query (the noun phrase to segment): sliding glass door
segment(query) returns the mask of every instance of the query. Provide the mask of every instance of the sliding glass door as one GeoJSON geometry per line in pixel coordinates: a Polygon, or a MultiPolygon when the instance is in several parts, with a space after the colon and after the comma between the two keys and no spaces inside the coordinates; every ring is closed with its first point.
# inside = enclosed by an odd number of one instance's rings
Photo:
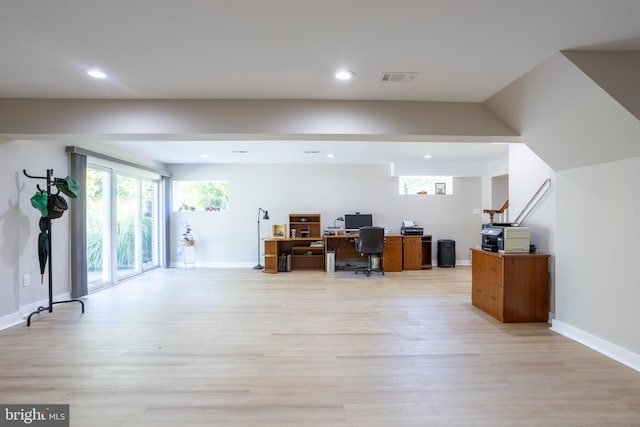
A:
{"type": "Polygon", "coordinates": [[[88,165],[87,173],[87,260],[89,291],[94,291],[102,287],[112,285],[123,279],[159,266],[159,180],[136,176],[132,174],[120,172],[112,168],[88,165]]]}
{"type": "Polygon", "coordinates": [[[157,267],[159,264],[159,228],[160,224],[159,215],[159,181],[141,179],[141,226],[140,231],[142,258],[142,271],[157,267]]]}
{"type": "Polygon", "coordinates": [[[87,276],[89,292],[111,283],[110,259],[111,237],[110,231],[111,191],[111,172],[107,169],[94,166],[87,168],[86,191],[87,265],[87,276]]]}
{"type": "Polygon", "coordinates": [[[117,174],[116,179],[117,196],[116,203],[116,229],[117,234],[116,257],[117,277],[121,278],[130,276],[140,272],[139,267],[139,239],[138,239],[140,227],[139,216],[140,218],[139,205],[139,180],[132,177],[117,174]]]}

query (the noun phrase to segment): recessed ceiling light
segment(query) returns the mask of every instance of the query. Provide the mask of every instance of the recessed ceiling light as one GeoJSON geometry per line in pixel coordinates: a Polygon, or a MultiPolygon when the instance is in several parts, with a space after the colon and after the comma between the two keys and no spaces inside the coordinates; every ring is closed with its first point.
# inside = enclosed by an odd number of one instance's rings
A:
{"type": "Polygon", "coordinates": [[[330,153],[326,155],[328,156],[327,157],[331,158],[335,158],[336,156],[335,154],[331,153],[330,153]]]}
{"type": "Polygon", "coordinates": [[[232,153],[237,154],[245,154],[249,152],[246,150],[233,150],[232,153]]]}
{"type": "Polygon", "coordinates": [[[199,155],[201,156],[199,157],[203,158],[207,158],[210,156],[206,153],[203,153],[199,155]]]}
{"type": "Polygon", "coordinates": [[[433,156],[429,154],[422,156],[426,159],[429,159],[433,156]]]}
{"type": "Polygon", "coordinates": [[[335,75],[335,78],[339,80],[349,80],[355,77],[355,73],[351,71],[347,70],[340,70],[342,71],[338,71],[335,75]]]}
{"type": "Polygon", "coordinates": [[[88,69],[90,70],[86,70],[86,74],[90,76],[91,77],[98,79],[103,79],[107,77],[107,75],[103,72],[101,70],[95,69],[88,69]]]}

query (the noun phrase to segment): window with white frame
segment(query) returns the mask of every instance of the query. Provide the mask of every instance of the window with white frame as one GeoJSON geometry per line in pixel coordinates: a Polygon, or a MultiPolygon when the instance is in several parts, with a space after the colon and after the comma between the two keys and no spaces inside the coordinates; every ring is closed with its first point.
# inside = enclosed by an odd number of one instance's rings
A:
{"type": "Polygon", "coordinates": [[[453,176],[423,176],[416,175],[412,176],[399,176],[399,194],[404,195],[449,195],[453,194],[453,176]]]}
{"type": "Polygon", "coordinates": [[[227,211],[229,199],[229,182],[221,180],[217,181],[200,181],[174,180],[172,184],[172,211],[227,211]]]}

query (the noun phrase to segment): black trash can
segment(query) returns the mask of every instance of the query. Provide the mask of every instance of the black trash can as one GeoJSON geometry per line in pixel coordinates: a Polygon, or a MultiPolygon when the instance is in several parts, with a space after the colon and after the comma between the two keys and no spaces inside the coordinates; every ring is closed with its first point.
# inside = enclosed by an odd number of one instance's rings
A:
{"type": "Polygon", "coordinates": [[[437,241],[437,263],[438,267],[455,267],[456,254],[455,253],[455,240],[442,239],[437,241]]]}

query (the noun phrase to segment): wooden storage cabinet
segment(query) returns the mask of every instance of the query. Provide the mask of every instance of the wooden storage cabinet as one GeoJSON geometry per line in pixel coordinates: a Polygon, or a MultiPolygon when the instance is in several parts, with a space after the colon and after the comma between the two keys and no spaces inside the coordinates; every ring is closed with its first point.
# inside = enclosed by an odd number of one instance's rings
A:
{"type": "Polygon", "coordinates": [[[503,322],[533,322],[548,321],[549,296],[548,291],[548,254],[507,254],[490,252],[472,248],[472,304],[499,320],[503,322]]]}
{"type": "Polygon", "coordinates": [[[402,239],[403,241],[403,270],[418,270],[422,269],[422,236],[417,235],[413,236],[404,235],[402,239]]]}
{"type": "Polygon", "coordinates": [[[403,235],[403,270],[411,270],[432,269],[432,239],[431,235],[417,235],[413,236],[409,235],[403,235]]]}
{"type": "Polygon", "coordinates": [[[278,241],[274,240],[265,240],[264,245],[265,243],[264,262],[265,262],[264,269],[265,272],[272,272],[274,273],[278,271],[278,241]]]}

